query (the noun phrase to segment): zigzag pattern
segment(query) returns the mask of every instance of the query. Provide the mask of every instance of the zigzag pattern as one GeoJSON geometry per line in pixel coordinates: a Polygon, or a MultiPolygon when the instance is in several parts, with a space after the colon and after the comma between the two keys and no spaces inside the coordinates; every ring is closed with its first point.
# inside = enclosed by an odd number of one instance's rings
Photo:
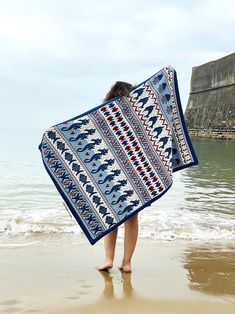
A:
{"type": "MultiPolygon", "coordinates": [[[[141,141],[139,141],[135,133],[131,131],[132,126],[128,126],[128,121],[126,120],[126,116],[124,117],[118,107],[119,106],[115,106],[111,109],[113,109],[118,116],[119,114],[119,119],[112,120],[113,124],[112,128],[116,135],[116,136],[121,144],[125,142],[128,144],[122,145],[123,149],[128,151],[132,156],[130,159],[132,163],[132,167],[136,168],[140,176],[139,179],[145,182],[151,182],[148,187],[148,190],[152,192],[152,191],[156,190],[156,183],[159,179],[156,174],[150,176],[153,170],[150,162],[146,161],[148,160],[148,154],[139,156],[138,151],[142,151],[145,152],[145,149],[148,143],[143,135],[141,137],[141,141]],[[121,136],[117,136],[118,132],[121,132],[121,136]],[[128,132],[132,132],[130,136],[128,136],[128,132]],[[135,144],[132,148],[131,143],[135,144]],[[145,164],[148,162],[148,167],[145,164]],[[139,166],[135,166],[135,162],[137,165],[139,166]]],[[[105,115],[110,118],[111,111],[107,110],[105,115]]],[[[164,188],[160,185],[157,189],[157,191],[160,191],[164,188]]],[[[128,114],[131,114],[130,110],[128,114]]],[[[105,119],[108,120],[108,118],[105,119]]]]}
{"type": "MultiPolygon", "coordinates": [[[[148,123],[148,119],[145,118],[143,111],[139,106],[134,100],[132,95],[130,95],[130,102],[140,118],[144,125],[147,133],[152,143],[159,155],[163,163],[167,170],[171,173],[172,170],[169,164],[169,162],[165,157],[163,151],[159,146],[155,136],[152,134],[152,130],[149,126],[148,123]]],[[[157,113],[157,114],[165,127],[165,128],[168,133],[166,134],[170,137],[170,130],[165,120],[163,115],[159,109],[159,106],[157,102],[156,97],[154,94],[151,90],[148,83],[147,82],[143,85],[147,88],[145,90],[147,94],[151,97],[152,102],[155,106],[157,113]]]]}
{"type": "Polygon", "coordinates": [[[186,164],[192,161],[192,156],[186,144],[186,139],[184,138],[182,126],[179,119],[178,118],[179,115],[176,106],[177,102],[173,83],[173,69],[169,67],[166,67],[163,69],[167,76],[168,85],[169,85],[171,91],[172,103],[173,125],[172,123],[173,131],[177,139],[177,145],[180,152],[180,156],[184,164],[186,164]]]}
{"type": "MultiPolygon", "coordinates": [[[[122,99],[120,101],[120,106],[121,106],[126,118],[128,119],[129,123],[134,130],[134,131],[139,142],[139,146],[140,144],[148,157],[151,159],[152,163],[157,175],[166,187],[167,186],[168,186],[171,179],[168,172],[166,171],[156,153],[156,151],[150,143],[149,138],[149,132],[140,124],[138,119],[136,119],[135,114],[134,116],[132,109],[131,111],[128,104],[128,100],[122,99]]],[[[154,185],[155,182],[157,182],[151,178],[150,179],[154,185]]]]}
{"type": "Polygon", "coordinates": [[[110,129],[110,128],[107,122],[104,118],[100,111],[97,111],[92,113],[93,118],[94,116],[94,122],[96,119],[99,124],[100,128],[110,144],[110,148],[112,148],[112,149],[118,157],[123,168],[127,174],[129,178],[131,183],[137,190],[141,197],[143,201],[148,201],[151,197],[150,193],[148,191],[138,175],[132,166],[130,160],[123,151],[123,150],[119,142],[110,129]]]}

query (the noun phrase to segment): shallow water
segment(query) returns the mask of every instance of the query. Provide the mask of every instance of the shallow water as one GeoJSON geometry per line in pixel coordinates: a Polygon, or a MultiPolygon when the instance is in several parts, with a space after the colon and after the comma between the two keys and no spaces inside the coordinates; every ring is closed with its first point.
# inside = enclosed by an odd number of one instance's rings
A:
{"type": "MultiPolygon", "coordinates": [[[[172,240],[178,239],[207,240],[235,240],[235,169],[234,165],[235,149],[235,142],[227,140],[203,139],[192,139],[195,150],[200,164],[174,173],[173,184],[170,190],[161,198],[139,213],[139,237],[144,238],[172,240]]],[[[81,241],[88,241],[81,230],[75,219],[70,217],[64,206],[63,201],[43,166],[38,146],[41,141],[42,131],[22,129],[14,131],[1,131],[1,147],[0,164],[1,168],[0,205],[1,218],[0,223],[0,246],[36,243],[46,235],[55,234],[65,236],[72,233],[81,241]]],[[[124,229],[122,224],[119,228],[120,239],[123,237],[124,229]]]]}

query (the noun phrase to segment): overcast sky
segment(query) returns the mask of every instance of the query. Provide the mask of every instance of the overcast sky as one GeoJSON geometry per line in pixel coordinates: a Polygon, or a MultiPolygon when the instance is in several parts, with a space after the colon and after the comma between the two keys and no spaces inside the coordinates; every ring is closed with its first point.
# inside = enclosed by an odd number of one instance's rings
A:
{"type": "Polygon", "coordinates": [[[167,65],[172,65],[177,71],[182,104],[185,111],[188,98],[192,67],[214,60],[234,52],[235,48],[235,16],[235,0],[174,1],[142,0],[119,0],[115,1],[101,0],[86,1],[74,0],[0,0],[0,85],[1,127],[10,126],[18,128],[29,127],[43,131],[48,127],[73,117],[102,103],[105,95],[115,80],[123,80],[137,85],[167,65]]]}

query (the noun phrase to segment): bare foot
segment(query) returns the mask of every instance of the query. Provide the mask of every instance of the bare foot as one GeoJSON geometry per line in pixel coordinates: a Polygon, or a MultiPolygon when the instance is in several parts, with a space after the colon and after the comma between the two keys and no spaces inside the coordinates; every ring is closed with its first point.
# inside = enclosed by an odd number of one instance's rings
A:
{"type": "Polygon", "coordinates": [[[112,268],[113,266],[113,262],[111,261],[107,262],[106,262],[102,265],[96,268],[99,270],[107,270],[112,268]]]}
{"type": "Polygon", "coordinates": [[[132,270],[131,271],[131,266],[128,262],[128,264],[123,264],[119,267],[118,267],[121,271],[126,272],[131,272],[132,270]]]}

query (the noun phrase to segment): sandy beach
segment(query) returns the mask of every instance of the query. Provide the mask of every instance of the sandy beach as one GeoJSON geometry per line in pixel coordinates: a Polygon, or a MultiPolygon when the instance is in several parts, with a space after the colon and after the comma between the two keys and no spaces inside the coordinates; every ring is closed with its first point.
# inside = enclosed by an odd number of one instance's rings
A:
{"type": "Polygon", "coordinates": [[[120,239],[117,244],[114,268],[107,272],[98,271],[96,267],[103,262],[104,256],[103,244],[102,240],[92,247],[89,243],[74,240],[74,235],[57,238],[44,235],[45,241],[41,245],[9,246],[0,248],[0,278],[1,282],[0,295],[0,313],[158,313],[234,313],[235,309],[235,242],[218,242],[156,241],[139,239],[132,261],[132,273],[124,273],[117,269],[122,259],[123,245],[120,239]]]}

